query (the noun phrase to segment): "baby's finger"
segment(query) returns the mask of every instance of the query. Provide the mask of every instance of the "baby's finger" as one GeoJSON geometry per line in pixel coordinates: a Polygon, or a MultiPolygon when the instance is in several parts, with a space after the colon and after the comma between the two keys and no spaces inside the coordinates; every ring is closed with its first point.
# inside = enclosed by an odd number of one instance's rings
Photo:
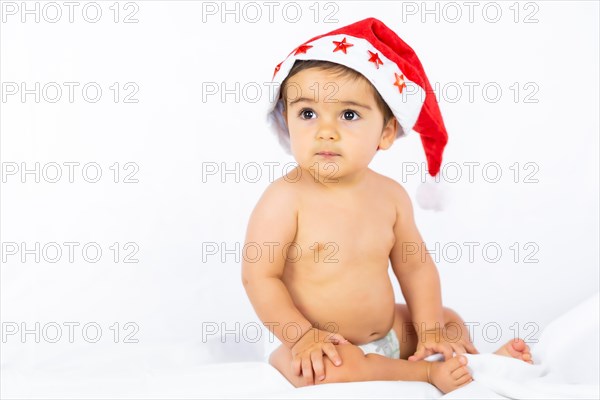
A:
{"type": "Polygon", "coordinates": [[[455,354],[462,354],[467,353],[467,351],[465,347],[461,344],[452,344],[451,346],[455,354]]]}
{"type": "Polygon", "coordinates": [[[348,343],[348,342],[342,335],[335,333],[331,333],[327,336],[326,340],[329,342],[338,344],[341,343],[348,343]]]}
{"type": "Polygon", "coordinates": [[[452,347],[448,345],[437,344],[431,347],[431,353],[439,353],[443,355],[444,357],[445,362],[453,357],[453,351],[452,347]]]}
{"type": "Polygon", "coordinates": [[[468,353],[473,354],[479,354],[478,350],[475,347],[472,343],[465,343],[465,347],[468,353]]]}
{"type": "Polygon", "coordinates": [[[408,360],[411,361],[418,361],[423,359],[427,356],[428,356],[427,352],[425,348],[420,348],[411,356],[409,356],[408,360]]]}
{"type": "Polygon", "coordinates": [[[325,374],[323,362],[323,357],[321,352],[312,352],[311,355],[312,366],[314,371],[315,377],[315,384],[317,380],[321,381],[325,378],[325,374]]]}
{"type": "Polygon", "coordinates": [[[444,355],[444,359],[447,360],[451,359],[454,355],[453,354],[453,348],[450,346],[448,346],[438,345],[436,351],[441,353],[444,355]]]}
{"type": "Polygon", "coordinates": [[[294,374],[294,375],[299,376],[301,375],[301,358],[297,356],[295,356],[292,361],[292,370],[294,374]]]}
{"type": "Polygon", "coordinates": [[[310,359],[311,358],[303,358],[302,361],[302,373],[304,377],[305,381],[307,385],[311,385],[313,384],[313,380],[312,365],[310,359]]]}
{"type": "Polygon", "coordinates": [[[342,364],[342,360],[337,351],[334,345],[328,343],[323,346],[323,351],[330,359],[333,363],[334,365],[338,366],[342,364]]]}

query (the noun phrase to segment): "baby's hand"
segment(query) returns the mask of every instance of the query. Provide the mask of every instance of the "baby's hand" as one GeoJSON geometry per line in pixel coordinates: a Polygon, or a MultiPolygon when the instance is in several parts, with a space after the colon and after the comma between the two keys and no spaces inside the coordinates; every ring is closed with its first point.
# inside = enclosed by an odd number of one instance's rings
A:
{"type": "Polygon", "coordinates": [[[335,366],[341,365],[342,361],[334,345],[334,344],[349,343],[344,337],[339,334],[312,328],[292,347],[292,369],[296,376],[303,375],[308,386],[314,384],[313,377],[313,369],[316,379],[323,380],[325,377],[323,359],[323,354],[329,357],[335,366]]]}
{"type": "Polygon", "coordinates": [[[475,354],[479,353],[472,343],[470,341],[468,337],[462,337],[457,340],[448,341],[446,335],[445,329],[439,329],[435,330],[425,331],[425,336],[422,340],[420,337],[414,354],[407,359],[410,361],[418,361],[424,359],[429,356],[438,353],[442,354],[445,360],[449,360],[453,357],[453,353],[460,354],[466,353],[475,354]]]}
{"type": "Polygon", "coordinates": [[[468,360],[463,356],[457,356],[442,362],[432,362],[430,366],[430,379],[432,384],[433,384],[445,394],[474,381],[466,366],[468,360]]]}

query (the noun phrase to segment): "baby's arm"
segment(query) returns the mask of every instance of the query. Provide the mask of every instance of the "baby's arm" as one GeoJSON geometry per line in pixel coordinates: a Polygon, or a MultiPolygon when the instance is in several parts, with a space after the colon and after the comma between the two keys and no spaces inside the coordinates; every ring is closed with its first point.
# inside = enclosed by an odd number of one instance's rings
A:
{"type": "Polygon", "coordinates": [[[341,359],[333,343],[342,342],[343,338],[341,335],[315,329],[296,307],[282,279],[286,259],[281,250],[295,239],[297,224],[298,196],[292,183],[280,179],[274,182],[268,187],[251,214],[246,235],[246,242],[249,253],[256,247],[261,249],[261,256],[257,258],[254,254],[248,254],[244,259],[242,265],[242,280],[248,296],[259,318],[274,334],[286,346],[292,350],[294,372],[299,376],[301,372],[308,381],[312,380],[312,369],[318,378],[324,377],[322,354],[324,353],[337,365],[341,364],[341,359]]]}
{"type": "Polygon", "coordinates": [[[282,248],[294,240],[297,222],[297,198],[291,189],[285,187],[286,183],[279,180],[272,183],[266,190],[255,207],[250,217],[246,234],[245,246],[248,250],[249,254],[245,256],[242,262],[242,280],[248,296],[258,316],[263,322],[283,344],[290,348],[294,345],[298,338],[305,334],[312,328],[311,324],[300,312],[295,306],[287,289],[281,279],[284,270],[285,260],[282,248]],[[260,258],[253,254],[255,248],[260,248],[260,258]],[[290,325],[285,336],[283,327],[290,325]],[[301,330],[297,333],[294,326],[301,330]]]}
{"type": "Polygon", "coordinates": [[[418,335],[420,344],[425,338],[425,331],[443,329],[444,325],[439,274],[435,265],[426,249],[422,238],[415,224],[412,205],[409,196],[401,185],[394,183],[394,190],[396,201],[396,222],[394,226],[394,230],[396,241],[390,255],[391,262],[394,273],[398,280],[412,318],[412,322],[418,335]]]}

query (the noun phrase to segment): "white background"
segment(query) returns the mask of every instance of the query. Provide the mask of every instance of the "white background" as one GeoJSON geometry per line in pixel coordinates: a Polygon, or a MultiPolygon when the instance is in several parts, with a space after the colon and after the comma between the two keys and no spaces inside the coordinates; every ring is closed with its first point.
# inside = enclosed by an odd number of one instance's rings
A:
{"type": "MultiPolygon", "coordinates": [[[[237,14],[222,15],[221,2],[204,4],[204,11],[218,8],[215,16],[203,12],[203,2],[137,1],[136,23],[122,23],[123,17],[136,9],[119,4],[119,23],[114,23],[113,2],[98,2],[103,13],[98,23],[87,23],[82,16],[83,1],[75,10],[73,23],[68,22],[68,8],[61,5],[62,18],[54,24],[30,14],[22,24],[20,1],[16,16],[6,12],[7,2],[2,2],[0,79],[2,84],[0,153],[3,171],[0,232],[4,250],[1,270],[2,370],[25,375],[33,371],[59,370],[110,375],[130,369],[140,371],[226,361],[261,360],[267,337],[250,344],[258,320],[243,290],[236,254],[202,252],[209,242],[232,249],[243,244],[248,217],[264,189],[293,159],[282,150],[265,122],[269,80],[275,67],[293,48],[310,38],[370,16],[381,19],[417,52],[432,84],[448,89],[437,93],[449,136],[444,163],[460,166],[461,177],[452,184],[456,169],[446,171],[450,204],[442,213],[415,209],[417,224],[429,248],[447,248],[447,257],[438,259],[445,305],[458,311],[466,321],[475,323],[474,340],[481,351],[490,351],[515,334],[516,325],[531,344],[548,322],[598,291],[598,108],[599,44],[598,3],[592,1],[502,2],[488,6],[479,2],[469,23],[469,10],[462,1],[455,3],[463,15],[453,24],[456,9],[437,3],[438,13],[423,15],[423,3],[375,2],[297,3],[302,15],[293,24],[294,8],[283,15],[284,2],[275,7],[271,23],[266,5],[257,2],[263,17],[252,23],[256,11],[239,4],[237,14]],[[6,253],[7,242],[32,249],[36,244],[78,242],[73,263],[69,262],[66,246],[58,263],[6,253]],[[35,162],[63,164],[61,181],[54,183],[28,175],[6,175],[11,166],[34,168],[35,162]],[[57,103],[47,101],[53,92],[36,103],[33,95],[6,94],[11,82],[32,89],[55,81],[64,89],[57,103]],[[34,335],[5,335],[11,325],[34,330],[36,322],[48,329],[37,344],[34,335]],[[85,262],[80,251],[83,244],[96,242],[104,251],[98,263],[85,262]],[[88,82],[97,82],[104,91],[96,104],[84,100],[80,89],[88,82]],[[81,166],[93,162],[100,164],[103,177],[95,184],[83,180],[81,166]],[[81,327],[93,321],[103,329],[99,342],[89,344],[82,335],[81,327]],[[201,337],[206,323],[244,334],[236,341],[233,334],[201,337]],[[503,253],[495,263],[485,259],[481,249],[488,242],[500,247],[503,253]],[[123,263],[126,242],[136,242],[138,263],[123,263]],[[138,183],[123,183],[126,162],[136,163],[138,183]],[[236,81],[241,89],[221,99],[221,92],[209,96],[204,89],[213,84],[235,91],[236,81]],[[136,343],[124,343],[127,321],[137,325],[136,343]],[[124,103],[127,82],[137,84],[136,103],[124,103]],[[256,170],[243,168],[250,162],[263,166],[261,180],[249,182],[256,170]],[[493,344],[494,328],[483,334],[482,325],[497,323],[503,335],[493,344]],[[80,162],[71,184],[65,162],[80,162]],[[48,341],[56,335],[51,323],[62,325],[62,337],[56,344],[48,341]],[[495,90],[481,91],[486,83],[502,88],[502,95],[494,103],[495,90]],[[465,162],[480,162],[470,183],[465,162]],[[71,104],[65,82],[79,82],[71,104]],[[79,323],[71,344],[65,322],[79,323]],[[503,176],[494,184],[495,169],[481,170],[487,165],[498,165],[503,176]],[[478,242],[472,261],[463,242],[478,242]],[[117,81],[121,91],[117,104],[109,87],[117,81]],[[117,241],[121,248],[117,264],[109,247],[117,241]],[[119,162],[121,174],[116,184],[110,166],[119,162]],[[216,164],[220,172],[203,178],[203,170],[216,164]],[[279,163],[271,180],[264,162],[279,163]],[[221,175],[222,168],[234,169],[238,162],[240,174],[221,175]],[[463,254],[452,263],[454,244],[458,244],[463,254]],[[120,323],[118,343],[114,341],[114,322],[120,323]],[[475,82],[472,100],[466,82],[475,82]],[[494,24],[496,4],[503,14],[494,24]],[[511,247],[517,241],[520,250],[516,257],[511,247]],[[538,22],[524,23],[526,15],[538,22]],[[455,101],[456,86],[463,91],[455,101]],[[520,92],[515,102],[515,81],[520,92]]],[[[404,184],[413,198],[421,177],[403,175],[403,165],[421,165],[425,159],[418,135],[414,132],[374,158],[371,168],[404,184]]],[[[404,302],[396,282],[397,302],[404,302]]]]}

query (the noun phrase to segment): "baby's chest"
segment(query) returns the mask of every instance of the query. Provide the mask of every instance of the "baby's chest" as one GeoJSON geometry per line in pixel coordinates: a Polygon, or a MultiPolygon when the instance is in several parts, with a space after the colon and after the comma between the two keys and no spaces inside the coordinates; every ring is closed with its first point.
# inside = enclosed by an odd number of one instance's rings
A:
{"type": "Polygon", "coordinates": [[[306,210],[298,214],[297,232],[295,241],[300,248],[312,255],[317,255],[323,258],[357,258],[388,255],[395,241],[393,227],[395,220],[395,213],[382,210],[359,210],[355,211],[340,207],[322,208],[306,210]]]}

